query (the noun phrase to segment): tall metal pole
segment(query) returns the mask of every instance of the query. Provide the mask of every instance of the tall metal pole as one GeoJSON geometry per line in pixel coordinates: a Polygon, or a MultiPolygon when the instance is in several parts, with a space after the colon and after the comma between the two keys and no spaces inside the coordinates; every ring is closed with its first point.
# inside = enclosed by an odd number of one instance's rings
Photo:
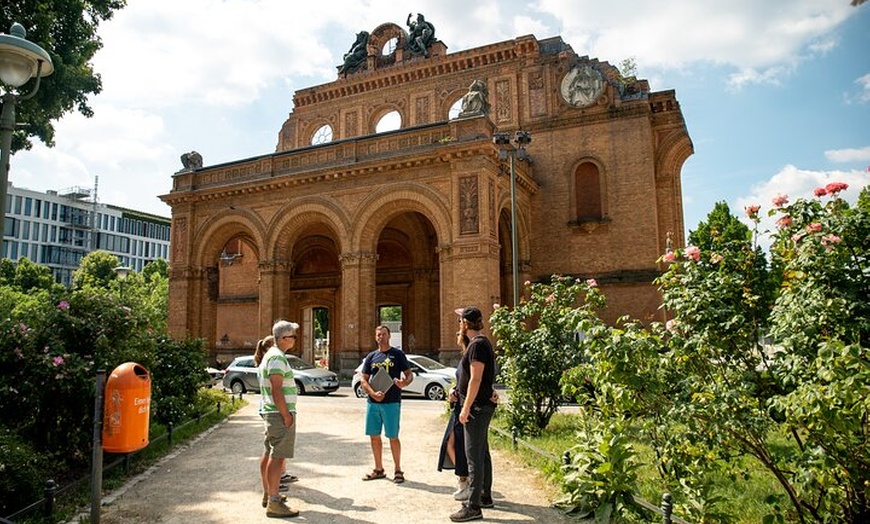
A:
{"type": "Polygon", "coordinates": [[[0,112],[0,257],[3,257],[3,241],[5,234],[5,212],[6,204],[7,184],[11,152],[11,146],[12,134],[15,124],[15,110],[16,96],[11,93],[7,93],[2,96],[2,112],[0,112]]]}
{"type": "Polygon", "coordinates": [[[515,164],[516,150],[508,151],[510,158],[510,180],[511,184],[510,188],[511,200],[511,239],[512,261],[513,293],[513,307],[517,308],[519,301],[519,288],[518,253],[517,212],[516,181],[515,164]]]}
{"type": "Polygon", "coordinates": [[[103,402],[106,370],[99,370],[96,372],[95,389],[94,422],[92,460],[91,489],[91,501],[90,524],[100,524],[103,460],[102,438],[103,416],[103,402]]]}

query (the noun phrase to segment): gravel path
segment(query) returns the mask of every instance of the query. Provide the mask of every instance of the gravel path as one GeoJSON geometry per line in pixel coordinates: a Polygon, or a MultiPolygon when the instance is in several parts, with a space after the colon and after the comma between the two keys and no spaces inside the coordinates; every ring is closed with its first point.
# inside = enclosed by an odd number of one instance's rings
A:
{"type": "MultiPolygon", "coordinates": [[[[404,399],[401,436],[403,448],[402,459],[406,482],[398,486],[388,479],[364,482],[360,478],[373,467],[370,446],[363,430],[365,401],[340,392],[326,397],[299,397],[296,458],[288,462],[288,470],[301,478],[289,486],[290,505],[301,510],[300,516],[287,521],[337,524],[366,523],[375,524],[449,522],[448,515],[460,507],[452,498],[456,483],[452,472],[436,471],[436,460],[444,425],[442,402],[404,399]]],[[[247,396],[250,404],[212,431],[174,454],[115,493],[104,496],[101,522],[105,524],[138,523],[216,523],[237,524],[275,522],[283,519],[268,519],[260,505],[262,493],[258,473],[258,462],[262,447],[262,427],[256,408],[257,396],[247,396]]],[[[493,450],[495,509],[484,509],[484,520],[505,523],[541,522],[552,523],[576,523],[549,505],[552,493],[535,473],[514,462],[504,454],[493,450]]],[[[386,440],[384,463],[390,478],[393,466],[386,440]]]]}

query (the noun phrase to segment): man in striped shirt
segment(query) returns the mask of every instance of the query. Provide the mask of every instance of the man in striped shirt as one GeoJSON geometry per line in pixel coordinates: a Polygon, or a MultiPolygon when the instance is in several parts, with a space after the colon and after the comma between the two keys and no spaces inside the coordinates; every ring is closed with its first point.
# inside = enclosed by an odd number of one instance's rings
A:
{"type": "Polygon", "coordinates": [[[259,412],[265,424],[264,452],[260,462],[260,472],[267,490],[263,497],[268,517],[294,517],[299,514],[298,510],[289,508],[286,504],[286,498],[279,493],[281,475],[284,469],[284,460],[294,456],[296,429],[296,411],[297,389],[294,379],[294,373],[284,353],[293,349],[297,338],[298,324],[284,320],[278,320],[271,329],[276,343],[264,355],[258,369],[261,396],[260,397],[259,412]]]}

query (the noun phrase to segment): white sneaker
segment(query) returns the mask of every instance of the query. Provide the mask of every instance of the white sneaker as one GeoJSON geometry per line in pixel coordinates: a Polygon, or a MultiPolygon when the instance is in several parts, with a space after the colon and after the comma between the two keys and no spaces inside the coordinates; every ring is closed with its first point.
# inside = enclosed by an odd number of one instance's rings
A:
{"type": "Polygon", "coordinates": [[[455,500],[460,501],[469,500],[471,491],[470,486],[468,480],[459,480],[459,489],[454,492],[453,496],[455,500]]]}

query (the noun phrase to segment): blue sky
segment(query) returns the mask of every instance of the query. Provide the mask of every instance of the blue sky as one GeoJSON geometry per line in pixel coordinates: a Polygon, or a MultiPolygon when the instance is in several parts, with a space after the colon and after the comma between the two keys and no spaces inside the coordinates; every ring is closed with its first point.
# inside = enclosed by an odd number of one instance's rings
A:
{"type": "Polygon", "coordinates": [[[58,123],[55,148],[40,145],[14,155],[9,178],[15,186],[38,190],[92,187],[99,176],[99,201],[169,216],[170,210],[157,197],[170,191],[172,174],[181,168],[180,154],[194,149],[202,153],[205,166],[274,152],[280,126],[292,110],[293,91],[336,80],[335,69],[359,30],[370,30],[387,21],[404,26],[408,12],[425,14],[450,53],[530,34],[542,39],[559,35],[577,52],[618,66],[626,57],[635,59],[638,77],[649,79],[652,90],[676,90],[695,149],[682,171],[686,230],[693,230],[719,200],[727,202],[736,216],[750,203],[769,208],[772,196],[811,197],[813,188],[835,180],[851,185],[844,197],[853,201],[870,178],[870,3],[854,9],[847,0],[693,0],[599,2],[591,0],[485,0],[473,3],[457,0],[396,2],[324,0],[302,3],[279,0],[128,0],[128,5],[100,28],[104,46],[92,63],[103,79],[104,92],[92,98],[93,119],[71,114],[58,123]]]}

